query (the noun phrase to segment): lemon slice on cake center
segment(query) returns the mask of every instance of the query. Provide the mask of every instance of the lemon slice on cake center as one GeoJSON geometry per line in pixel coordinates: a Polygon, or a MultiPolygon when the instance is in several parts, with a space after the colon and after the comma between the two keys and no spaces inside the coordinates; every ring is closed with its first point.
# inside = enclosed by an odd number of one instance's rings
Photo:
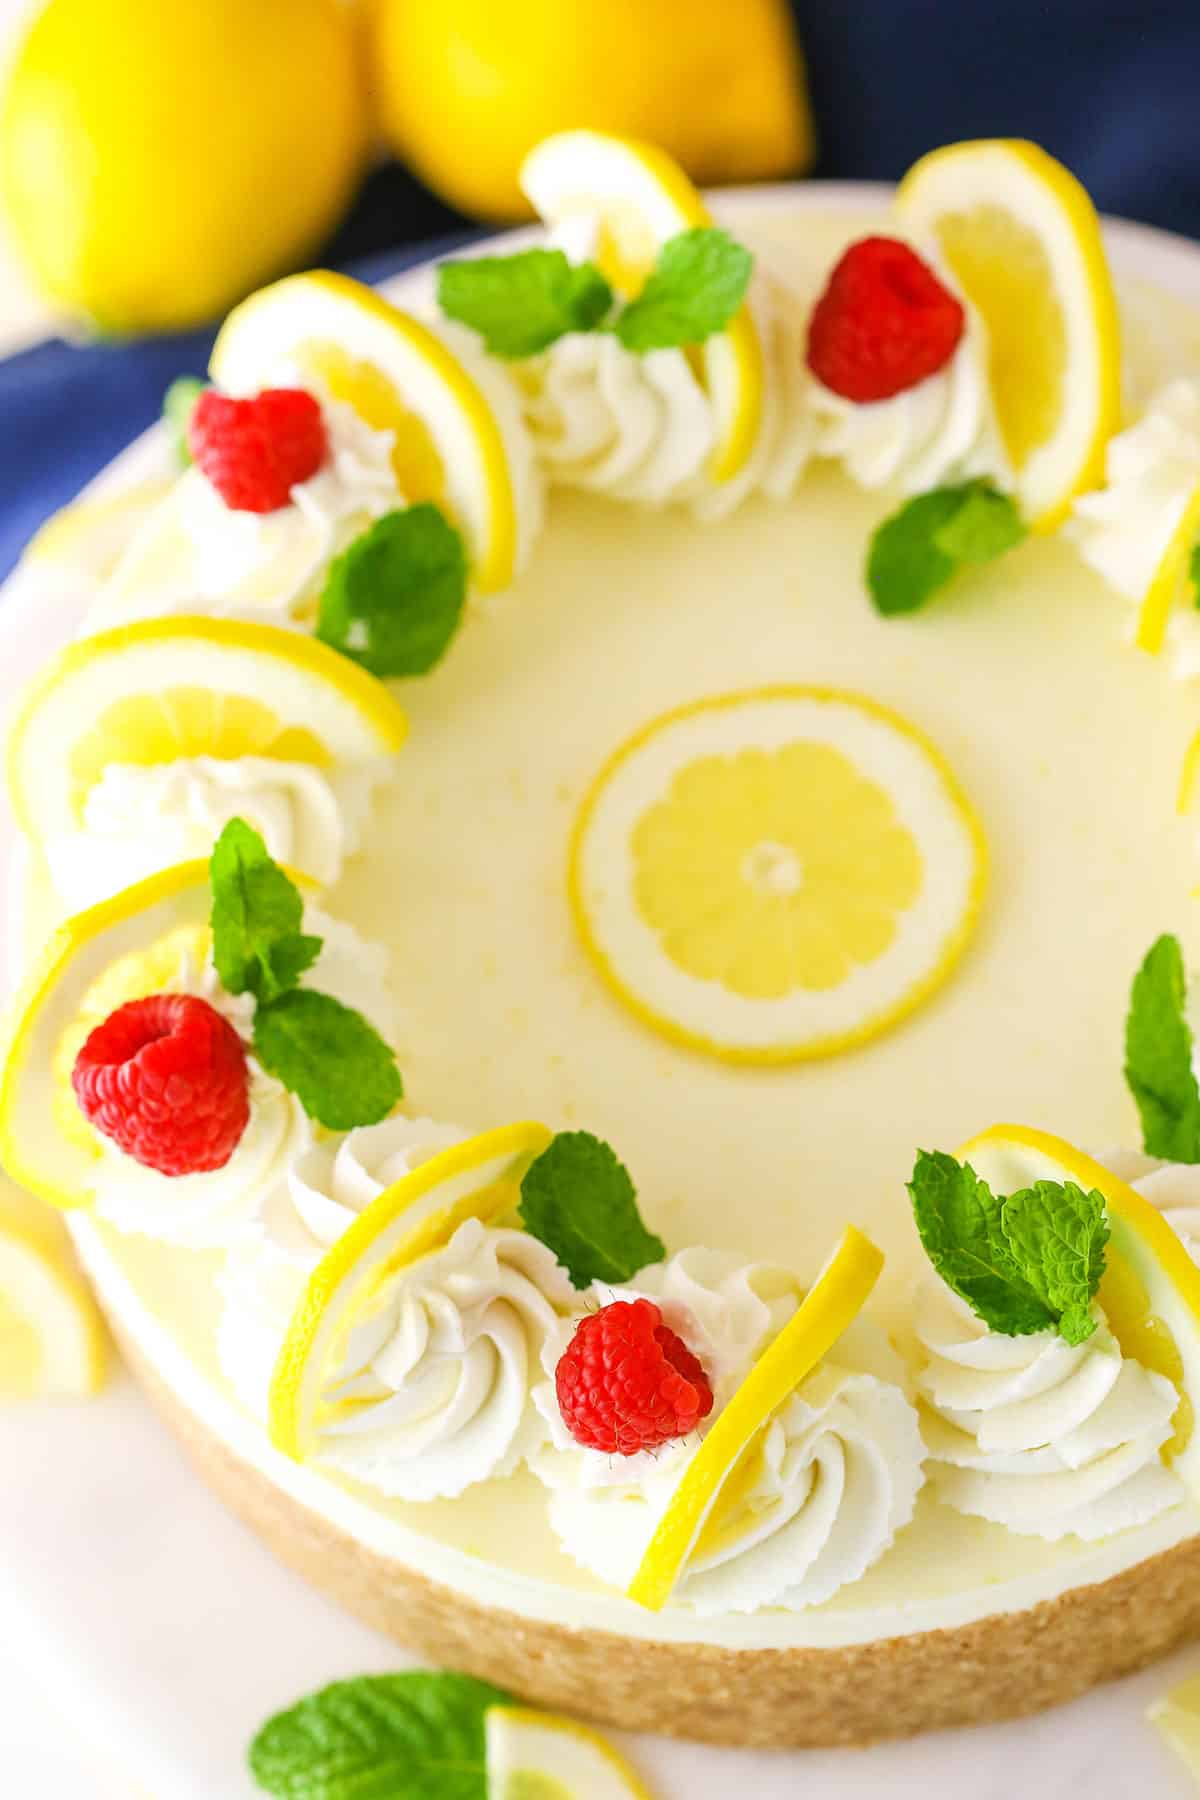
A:
{"type": "Polygon", "coordinates": [[[585,800],[571,848],[570,891],[578,931],[606,982],[635,1013],[674,1040],[730,1061],[770,1063],[829,1055],[870,1038],[910,1011],[944,979],[966,942],[980,905],[986,860],[981,828],[954,777],[933,747],[908,723],[865,697],[821,688],[763,689],[700,701],[652,722],[609,759],[585,800]]]}

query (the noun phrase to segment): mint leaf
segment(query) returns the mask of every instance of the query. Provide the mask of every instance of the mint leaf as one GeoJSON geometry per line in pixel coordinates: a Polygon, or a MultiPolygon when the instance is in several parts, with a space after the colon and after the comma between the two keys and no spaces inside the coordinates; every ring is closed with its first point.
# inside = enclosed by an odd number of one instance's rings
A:
{"type": "Polygon", "coordinates": [[[1002,1203],[968,1165],[962,1165],[946,1153],[920,1151],[908,1186],[919,1236],[935,1270],[952,1290],[961,1296],[989,1328],[1014,1336],[1031,1334],[1054,1325],[1054,1313],[1027,1278],[1010,1246],[1002,1225],[1002,1203]]]}
{"type": "Polygon", "coordinates": [[[613,303],[612,289],[593,263],[571,264],[562,249],[535,249],[503,257],[486,257],[443,262],[437,269],[437,299],[443,314],[478,331],[490,353],[507,358],[522,358],[540,351],[570,331],[590,331],[605,317],[613,303]]]}
{"type": "Polygon", "coordinates": [[[610,1146],[586,1131],[559,1133],[526,1173],[521,1186],[520,1214],[528,1231],[550,1247],[578,1289],[596,1280],[620,1284],[640,1269],[665,1257],[665,1244],[645,1228],[638,1211],[634,1183],[610,1146]]]}
{"type": "Polygon", "coordinates": [[[1059,1333],[1072,1346],[1084,1342],[1097,1328],[1089,1307],[1105,1268],[1104,1250],[1109,1236],[1104,1197],[1096,1190],[1085,1192],[1073,1182],[1040,1181],[1003,1199],[1002,1226],[1008,1244],[1027,1281],[1056,1319],[1059,1333]]]}
{"type": "Polygon", "coordinates": [[[867,586],[876,609],[886,617],[918,611],[965,564],[981,564],[1003,554],[1027,534],[1013,501],[982,480],[932,490],[907,502],[877,528],[871,539],[866,570],[867,586]]]}
{"type": "Polygon", "coordinates": [[[187,467],[193,462],[187,438],[187,426],[196,401],[207,385],[203,380],[189,376],[181,376],[171,383],[164,394],[162,412],[176,459],[181,466],[187,467]]]}
{"type": "Polygon", "coordinates": [[[621,344],[635,352],[697,344],[725,327],[743,304],[753,269],[752,254],[720,228],[698,227],[675,235],[662,246],[655,266],[638,295],[620,313],[613,328],[621,344]]]}
{"type": "Polygon", "coordinates": [[[1188,568],[1188,575],[1193,591],[1193,601],[1196,607],[1200,609],[1200,541],[1193,548],[1190,556],[1188,568]]]}
{"type": "Polygon", "coordinates": [[[467,586],[467,559],[461,536],[433,503],[425,502],[386,514],[361,534],[330,566],[319,606],[316,636],[381,678],[426,674],[442,658],[461,621],[467,586]]]}
{"type": "Polygon", "coordinates": [[[1125,1032],[1125,1077],[1140,1114],[1144,1149],[1150,1155],[1182,1163],[1200,1163],[1200,1087],[1193,1069],[1193,1036],[1186,1017],[1187,984],[1181,947],[1177,937],[1164,934],[1150,948],[1134,980],[1125,1032]]]}
{"type": "Polygon", "coordinates": [[[464,1675],[418,1671],[335,1682],[271,1718],[256,1735],[248,1751],[249,1768],[259,1787],[279,1800],[416,1800],[487,1800],[485,1714],[492,1706],[516,1704],[505,1692],[464,1675]]]}
{"type": "Polygon", "coordinates": [[[263,1068],[296,1094],[308,1115],[331,1130],[344,1131],[382,1121],[401,1097],[404,1088],[392,1051],[365,1017],[327,994],[307,989],[293,989],[257,1008],[254,1021],[254,1052],[263,1068]]]}
{"type": "Polygon", "coordinates": [[[260,1002],[267,1002],[293,987],[321,950],[321,938],[302,934],[303,901],[298,889],[269,855],[262,837],[239,817],[225,825],[210,855],[210,881],[212,893],[211,923],[214,963],[222,985],[231,993],[252,992],[260,1002]]]}

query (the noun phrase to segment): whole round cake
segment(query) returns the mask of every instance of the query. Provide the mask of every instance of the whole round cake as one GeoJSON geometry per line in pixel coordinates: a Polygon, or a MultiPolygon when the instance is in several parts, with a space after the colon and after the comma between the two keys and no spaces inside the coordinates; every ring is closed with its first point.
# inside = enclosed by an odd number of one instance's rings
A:
{"type": "MultiPolygon", "coordinates": [[[[840,1744],[1027,1712],[1142,1664],[1200,1630],[1200,1106],[1191,981],[1200,713],[1200,305],[1143,284],[1132,230],[1106,236],[1074,178],[1032,144],[994,140],[934,151],[892,193],[819,188],[727,197],[714,218],[667,157],[633,141],[571,131],[532,152],[523,182],[544,224],[373,292],[332,274],[296,275],[248,299],[221,328],[207,384],[176,384],[164,423],[34,542],[5,605],[16,626],[53,615],[59,648],[17,696],[8,736],[19,981],[0,1084],[0,1155],[15,1181],[60,1208],[126,1358],[216,1488],[284,1560],[397,1640],[523,1695],[614,1724],[745,1745],[840,1744]]],[[[1179,248],[1180,288],[1200,297],[1200,264],[1179,248]]]]}

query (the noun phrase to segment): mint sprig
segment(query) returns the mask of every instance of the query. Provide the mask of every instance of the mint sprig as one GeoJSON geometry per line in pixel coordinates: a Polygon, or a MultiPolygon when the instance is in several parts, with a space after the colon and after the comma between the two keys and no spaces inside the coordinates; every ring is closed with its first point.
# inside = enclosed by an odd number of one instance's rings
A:
{"type": "Polygon", "coordinates": [[[520,1214],[526,1229],[552,1250],[578,1289],[597,1281],[621,1284],[638,1270],[665,1257],[665,1243],[646,1229],[637,1206],[635,1184],[611,1147],[589,1132],[559,1133],[526,1173],[521,1185],[520,1214]]]}
{"type": "Polygon", "coordinates": [[[866,567],[866,583],[875,607],[883,616],[896,616],[917,611],[965,565],[979,565],[995,559],[1020,543],[1028,533],[1013,500],[984,479],[965,483],[939,488],[913,498],[876,528],[871,540],[866,567]]]}
{"type": "Polygon", "coordinates": [[[433,1800],[488,1800],[485,1719],[490,1707],[516,1705],[511,1696],[487,1683],[456,1673],[415,1672],[363,1677],[333,1683],[269,1719],[252,1740],[248,1754],[249,1769],[259,1787],[279,1800],[433,1800]]]}
{"type": "Polygon", "coordinates": [[[753,269],[753,255],[718,227],[697,227],[675,235],[664,243],[640,293],[613,315],[614,297],[608,282],[594,262],[571,264],[561,250],[530,250],[509,256],[446,261],[438,269],[438,302],[445,315],[476,330],[491,353],[514,360],[541,351],[568,333],[611,329],[626,348],[636,353],[698,344],[725,328],[744,301],[753,269]]]}
{"type": "Polygon", "coordinates": [[[1189,560],[1188,569],[1188,577],[1192,590],[1193,604],[1200,609],[1200,541],[1192,549],[1189,560]]]}
{"type": "Polygon", "coordinates": [[[1017,1337],[1053,1328],[1072,1346],[1084,1342],[1096,1330],[1090,1307],[1104,1271],[1108,1228],[1103,1197],[1097,1190],[1085,1191],[1072,1182],[1040,1181],[1008,1197],[996,1196],[971,1167],[946,1154],[921,1151],[908,1187],[919,1235],[935,1270],[991,1330],[1017,1337]]]}
{"type": "Polygon", "coordinates": [[[1193,1066],[1194,1042],[1186,1015],[1187,983],[1182,950],[1178,938],[1165,933],[1152,945],[1134,978],[1125,1032],[1125,1077],[1140,1114],[1144,1149],[1150,1155],[1182,1163],[1200,1163],[1200,1088],[1193,1066]]]}
{"type": "Polygon", "coordinates": [[[437,299],[443,314],[478,331],[490,353],[509,359],[523,358],[541,351],[566,333],[591,331],[608,315],[613,303],[613,292],[598,268],[589,262],[573,266],[561,249],[533,249],[512,255],[442,262],[437,271],[437,299]]]}
{"type": "Polygon", "coordinates": [[[232,994],[251,993],[256,999],[252,1045],[261,1066],[297,1096],[308,1115],[330,1129],[343,1131],[381,1121],[403,1095],[402,1081],[392,1052],[367,1019],[333,997],[297,984],[319,956],[323,939],[302,932],[303,898],[289,876],[270,856],[260,835],[239,817],[226,824],[210,856],[211,926],[214,964],[221,983],[232,994]]]}
{"type": "Polygon", "coordinates": [[[176,459],[181,466],[186,467],[193,462],[187,436],[188,425],[195,403],[208,384],[197,377],[181,376],[172,381],[164,394],[162,412],[176,459]]]}
{"type": "Polygon", "coordinates": [[[467,587],[468,564],[462,536],[434,503],[424,502],[384,515],[361,534],[329,566],[319,605],[316,636],[379,677],[409,677],[428,673],[443,656],[461,623],[467,587]]]}

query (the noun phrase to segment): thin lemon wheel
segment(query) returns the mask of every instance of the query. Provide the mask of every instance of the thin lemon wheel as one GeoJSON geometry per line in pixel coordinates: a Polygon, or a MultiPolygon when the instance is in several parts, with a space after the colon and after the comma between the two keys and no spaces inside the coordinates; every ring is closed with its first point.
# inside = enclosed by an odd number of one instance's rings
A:
{"type": "Polygon", "coordinates": [[[50,1247],[43,1234],[7,1218],[0,1208],[0,1401],[31,1398],[80,1398],[95,1393],[103,1383],[107,1358],[105,1333],[92,1295],[63,1252],[50,1247]]]}
{"type": "MultiPolygon", "coordinates": [[[[713,224],[708,209],[685,173],[666,152],[639,139],[579,129],[547,137],[527,155],[520,172],[520,185],[541,218],[552,227],[579,215],[596,219],[600,228],[598,264],[619,293],[631,297],[641,289],[664,242],[683,231],[713,224]]],[[[716,437],[709,473],[716,483],[730,479],[745,465],[757,439],[763,412],[764,358],[758,330],[746,305],[725,329],[700,345],[700,361],[715,415],[716,437]]]]}
{"type": "Polygon", "coordinates": [[[323,1420],[338,1409],[324,1400],[325,1381],[352,1326],[390,1276],[448,1242],[460,1225],[471,1217],[490,1221],[517,1207],[522,1177],[531,1162],[548,1146],[553,1134],[540,1124],[523,1122],[484,1133],[431,1157],[375,1198],[340,1237],[313,1272],[295,1310],[273,1372],[269,1410],[269,1434],[275,1447],[299,1462],[313,1454],[323,1420]]]}
{"type": "Polygon", "coordinates": [[[655,1612],[664,1606],[732,1471],[781,1405],[830,1350],[863,1308],[882,1271],[885,1257],[875,1244],[851,1225],[791,1320],[760,1358],[715,1421],[685,1471],[657,1527],[628,1590],[629,1599],[655,1612]]]}
{"type": "Polygon", "coordinates": [[[254,294],[230,314],[217,337],[209,367],[214,381],[230,394],[246,394],[285,380],[314,380],[332,397],[351,405],[370,426],[395,432],[394,461],[399,489],[409,503],[430,499],[446,508],[466,535],[474,581],[485,592],[508,586],[516,569],[519,544],[516,494],[502,424],[476,377],[433,331],[367,287],[341,274],[319,271],[289,277],[254,294]]]}
{"type": "Polygon", "coordinates": [[[568,890],[579,935],[606,983],[632,1012],[673,1041],[733,1062],[774,1063],[831,1055],[866,1041],[907,1015],[946,978],[969,938],[985,886],[986,852],[981,826],[952,772],[924,735],[898,715],[863,696],[821,688],[781,686],[701,700],[653,721],[619,749],[599,773],[581,808],[571,847],[568,890]]]}
{"type": "Polygon", "coordinates": [[[96,584],[108,578],[139,526],[165,497],[172,484],[167,480],[148,481],[100,496],[85,496],[60,509],[42,526],[23,553],[22,566],[60,569],[96,584]]]}
{"type": "Polygon", "coordinates": [[[1200,1390],[1200,1273],[1177,1234],[1149,1201],[1087,1154],[1048,1132],[1016,1125],[997,1125],[970,1141],[958,1153],[996,1193],[1008,1194],[1042,1179],[1071,1182],[1104,1196],[1111,1234],[1098,1299],[1123,1353],[1174,1382],[1180,1393],[1172,1438],[1163,1453],[1194,1494],[1200,1497],[1200,1436],[1194,1429],[1200,1390]]]}
{"type": "Polygon", "coordinates": [[[496,1706],[485,1713],[487,1800],[604,1800],[652,1800],[652,1796],[630,1764],[603,1736],[571,1719],[517,1707],[496,1706]]]}
{"type": "Polygon", "coordinates": [[[1151,654],[1159,654],[1165,641],[1170,616],[1188,580],[1191,555],[1200,538],[1200,484],[1188,498],[1159,560],[1141,603],[1135,637],[1137,647],[1151,654]]]}
{"type": "Polygon", "coordinates": [[[958,282],[983,319],[989,336],[991,393],[1023,510],[1035,530],[1051,530],[1062,520],[1075,494],[1101,483],[1105,445],[1119,423],[1120,351],[1116,302],[1097,217],[1087,192],[1070,172],[1038,146],[1020,139],[967,141],[932,152],[917,162],[900,183],[896,201],[900,222],[918,239],[934,240],[958,282]]]}
{"type": "Polygon", "coordinates": [[[200,617],[174,617],[128,624],[72,643],[40,673],[22,700],[10,733],[7,758],[10,798],[19,825],[34,840],[79,829],[88,792],[110,764],[154,765],[197,755],[228,759],[249,755],[332,766],[394,755],[406,738],[406,717],[383,683],[314,638],[279,627],[200,617]]]}

